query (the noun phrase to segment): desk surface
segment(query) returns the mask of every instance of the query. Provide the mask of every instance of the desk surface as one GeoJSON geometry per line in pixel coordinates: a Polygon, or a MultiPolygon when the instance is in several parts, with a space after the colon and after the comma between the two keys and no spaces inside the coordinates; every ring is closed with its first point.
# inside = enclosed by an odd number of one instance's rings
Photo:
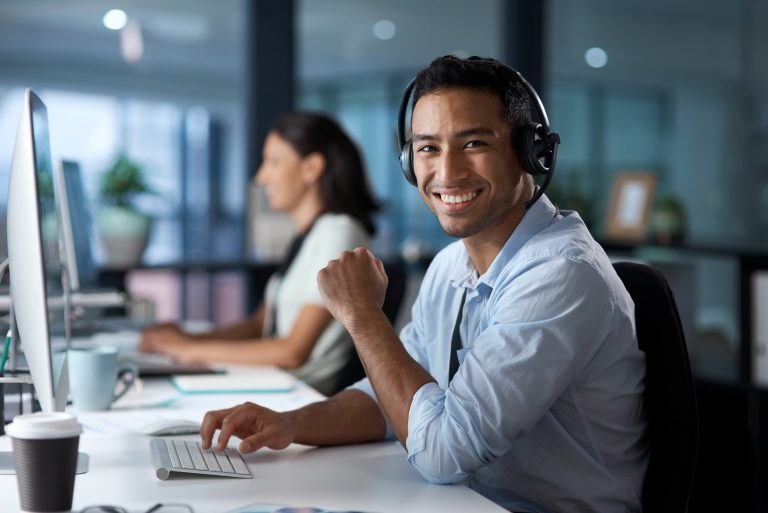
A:
{"type": "MultiPolygon", "coordinates": [[[[445,486],[429,484],[408,464],[402,447],[395,441],[327,448],[293,445],[282,451],[261,450],[244,457],[254,477],[248,480],[191,476],[161,481],[156,478],[150,460],[149,437],[133,433],[127,427],[133,419],[161,415],[185,417],[202,414],[208,409],[229,407],[248,400],[278,409],[291,409],[323,398],[316,392],[302,384],[289,394],[230,394],[178,395],[164,379],[143,382],[143,389],[115,405],[111,412],[83,413],[78,416],[85,428],[79,448],[90,455],[89,473],[77,476],[74,495],[74,512],[88,505],[103,504],[121,505],[132,511],[141,511],[158,502],[184,502],[193,506],[196,513],[223,512],[252,503],[270,503],[378,513],[439,512],[500,512],[504,510],[463,485],[445,486]]],[[[17,511],[19,507],[15,476],[0,475],[1,511],[17,511]]],[[[4,435],[0,440],[0,450],[10,450],[10,440],[4,435]]],[[[198,439],[197,435],[179,438],[198,439]]]]}

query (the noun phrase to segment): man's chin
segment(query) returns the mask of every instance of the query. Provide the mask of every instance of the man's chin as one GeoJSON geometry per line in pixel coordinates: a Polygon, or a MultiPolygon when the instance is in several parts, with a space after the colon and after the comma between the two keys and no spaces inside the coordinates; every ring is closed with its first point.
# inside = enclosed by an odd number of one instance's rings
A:
{"type": "Polygon", "coordinates": [[[440,222],[440,226],[445,234],[451,237],[458,238],[465,238],[475,234],[477,231],[474,227],[460,226],[453,224],[440,222]]]}

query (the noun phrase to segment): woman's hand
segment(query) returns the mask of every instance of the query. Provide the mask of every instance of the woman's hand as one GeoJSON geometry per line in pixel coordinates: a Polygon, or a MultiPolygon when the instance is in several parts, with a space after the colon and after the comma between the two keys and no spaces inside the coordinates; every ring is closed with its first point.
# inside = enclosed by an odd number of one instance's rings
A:
{"type": "Polygon", "coordinates": [[[166,353],[171,345],[176,345],[187,342],[187,337],[176,323],[164,323],[153,326],[142,331],[139,347],[139,352],[153,352],[166,353]]]}

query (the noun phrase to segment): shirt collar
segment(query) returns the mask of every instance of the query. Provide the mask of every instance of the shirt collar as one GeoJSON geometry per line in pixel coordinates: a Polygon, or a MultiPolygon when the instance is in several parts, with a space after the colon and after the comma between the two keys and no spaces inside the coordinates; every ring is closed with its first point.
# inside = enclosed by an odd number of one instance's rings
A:
{"type": "Polygon", "coordinates": [[[542,195],[527,211],[494,260],[489,268],[483,276],[477,276],[477,272],[470,258],[465,246],[461,242],[461,260],[457,261],[451,280],[454,287],[464,287],[473,289],[483,284],[493,288],[497,278],[508,262],[531,238],[548,227],[559,214],[558,208],[548,199],[546,195],[542,195]]]}

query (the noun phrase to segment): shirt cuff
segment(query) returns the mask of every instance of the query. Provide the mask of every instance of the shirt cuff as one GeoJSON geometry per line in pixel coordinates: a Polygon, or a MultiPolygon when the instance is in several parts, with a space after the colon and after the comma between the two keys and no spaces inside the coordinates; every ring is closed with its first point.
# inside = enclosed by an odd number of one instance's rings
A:
{"type": "Polygon", "coordinates": [[[434,437],[435,419],[441,416],[445,409],[445,390],[435,383],[426,383],[414,395],[409,412],[408,426],[409,430],[406,442],[409,463],[430,483],[439,484],[455,484],[466,480],[467,475],[462,473],[454,458],[451,450],[436,450],[435,445],[445,444],[449,446],[452,442],[443,438],[438,442],[434,437]],[[430,439],[430,430],[432,434],[430,439]]]}
{"type": "Polygon", "coordinates": [[[432,420],[444,411],[445,396],[445,392],[440,386],[433,382],[429,382],[424,385],[414,394],[409,411],[408,422],[408,436],[406,442],[409,460],[413,459],[415,455],[425,450],[426,444],[427,429],[432,420]]]}

